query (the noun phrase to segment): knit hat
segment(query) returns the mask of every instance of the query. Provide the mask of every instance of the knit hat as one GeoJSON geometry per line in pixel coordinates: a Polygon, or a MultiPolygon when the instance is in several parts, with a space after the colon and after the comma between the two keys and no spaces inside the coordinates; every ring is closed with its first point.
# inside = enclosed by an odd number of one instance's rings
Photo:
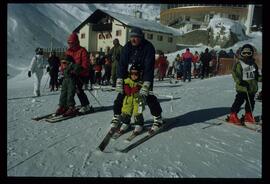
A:
{"type": "Polygon", "coordinates": [[[143,38],[144,36],[144,35],[141,28],[135,27],[134,26],[131,30],[131,32],[129,34],[130,37],[138,37],[143,38]]]}
{"type": "Polygon", "coordinates": [[[78,43],[79,41],[78,36],[74,31],[68,38],[68,42],[78,43]]]}
{"type": "Polygon", "coordinates": [[[66,55],[61,62],[64,61],[66,61],[68,63],[75,63],[75,62],[72,56],[68,55],[66,55]]]}

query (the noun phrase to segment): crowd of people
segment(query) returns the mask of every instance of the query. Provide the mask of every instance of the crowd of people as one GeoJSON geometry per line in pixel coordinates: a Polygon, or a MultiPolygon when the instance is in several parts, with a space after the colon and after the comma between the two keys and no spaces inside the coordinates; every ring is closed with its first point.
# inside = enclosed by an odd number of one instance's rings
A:
{"type": "Polygon", "coordinates": [[[34,96],[40,96],[40,82],[43,75],[43,69],[46,69],[50,76],[50,91],[58,90],[61,85],[61,93],[59,101],[59,106],[56,111],[56,115],[71,116],[78,112],[76,112],[74,96],[77,95],[81,104],[79,112],[84,113],[94,111],[84,91],[85,89],[92,90],[94,84],[101,85],[111,85],[118,94],[114,102],[113,109],[113,117],[111,123],[111,128],[120,128],[119,131],[125,131],[130,125],[130,120],[133,115],[136,125],[134,133],[139,134],[143,128],[143,121],[142,111],[146,108],[143,106],[148,105],[153,116],[153,125],[150,131],[157,131],[164,123],[162,116],[162,109],[156,96],[151,93],[155,76],[160,80],[164,80],[165,76],[184,81],[191,81],[191,74],[196,78],[204,79],[216,75],[217,69],[217,57],[236,57],[241,56],[243,62],[234,67],[233,75],[237,85],[238,93],[235,101],[233,105],[230,119],[232,123],[240,123],[235,117],[246,97],[244,92],[251,93],[249,97],[252,107],[246,107],[247,113],[247,120],[251,121],[250,113],[254,107],[254,95],[257,91],[258,72],[258,68],[252,59],[254,51],[248,46],[239,49],[235,55],[231,49],[228,54],[224,51],[216,52],[207,48],[200,55],[196,50],[193,54],[188,47],[183,54],[178,54],[173,62],[168,61],[164,53],[160,53],[157,59],[155,57],[155,49],[151,42],[145,39],[141,29],[134,27],[129,34],[130,39],[124,46],[120,45],[118,38],[113,40],[113,48],[104,55],[94,52],[88,53],[86,49],[81,46],[77,34],[73,33],[69,36],[67,41],[68,47],[64,58],[58,58],[54,50],[50,55],[47,63],[41,48],[36,48],[36,54],[33,58],[28,73],[29,78],[33,73],[35,77],[34,90],[34,96]],[[252,65],[256,70],[256,74],[252,75],[254,71],[247,71],[249,75],[248,78],[244,77],[237,79],[241,72],[241,67],[251,68],[246,65],[252,65]]]}

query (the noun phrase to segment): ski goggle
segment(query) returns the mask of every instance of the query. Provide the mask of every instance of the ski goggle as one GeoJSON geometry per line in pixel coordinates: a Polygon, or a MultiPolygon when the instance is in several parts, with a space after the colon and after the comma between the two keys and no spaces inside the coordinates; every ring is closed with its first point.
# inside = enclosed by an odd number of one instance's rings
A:
{"type": "Polygon", "coordinates": [[[241,52],[241,56],[245,57],[243,56],[248,56],[248,57],[253,55],[254,54],[250,51],[243,51],[241,52]]]}

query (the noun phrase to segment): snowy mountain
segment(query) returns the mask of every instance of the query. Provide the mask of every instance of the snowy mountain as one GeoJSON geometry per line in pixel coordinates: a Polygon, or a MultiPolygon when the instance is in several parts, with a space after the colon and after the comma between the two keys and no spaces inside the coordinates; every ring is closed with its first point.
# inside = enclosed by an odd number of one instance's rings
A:
{"type": "Polygon", "coordinates": [[[134,10],[138,10],[143,11],[143,18],[148,18],[153,20],[159,13],[159,5],[143,4],[66,4],[9,4],[8,7],[7,31],[8,35],[8,73],[11,77],[17,74],[21,71],[27,69],[28,66],[33,56],[35,48],[38,47],[51,48],[51,40],[54,47],[66,47],[66,40],[68,36],[76,27],[96,10],[96,8],[105,9],[130,15],[134,15],[134,10]]]}
{"type": "MultiPolygon", "coordinates": [[[[180,82],[176,84],[170,84],[167,78],[161,82],[155,81],[154,90],[161,104],[163,111],[162,115],[170,125],[167,130],[157,135],[126,153],[120,154],[114,149],[129,146],[124,140],[131,132],[124,135],[115,141],[111,141],[103,153],[96,150],[98,145],[104,137],[109,127],[110,121],[113,115],[112,105],[117,93],[98,90],[92,92],[105,108],[101,111],[56,123],[36,122],[31,120],[31,117],[48,114],[56,110],[60,94],[59,92],[52,92],[46,87],[40,98],[32,98],[32,79],[21,73],[8,81],[7,132],[7,176],[62,177],[106,177],[185,178],[262,178],[262,134],[248,129],[225,123],[219,119],[224,118],[229,112],[236,93],[233,80],[231,75],[215,77],[203,80],[199,79],[194,79],[189,83],[180,82]]],[[[144,114],[145,126],[151,126],[152,117],[147,106],[144,114]]],[[[253,116],[260,116],[262,112],[262,102],[256,102],[253,116]]],[[[91,104],[95,107],[99,107],[93,96],[86,92],[91,104]]],[[[42,81],[42,89],[48,76],[45,76],[42,81]]],[[[243,108],[238,115],[245,113],[243,108]]],[[[77,96],[75,103],[79,104],[77,96]]],[[[135,141],[144,135],[140,135],[135,141]]]]}

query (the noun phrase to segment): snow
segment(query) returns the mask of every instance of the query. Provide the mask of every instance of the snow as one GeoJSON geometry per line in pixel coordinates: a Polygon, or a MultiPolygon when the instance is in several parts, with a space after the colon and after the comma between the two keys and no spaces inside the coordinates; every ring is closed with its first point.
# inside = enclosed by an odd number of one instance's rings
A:
{"type": "MultiPolygon", "coordinates": [[[[216,119],[228,114],[236,93],[231,75],[215,77],[203,80],[195,79],[188,83],[180,82],[176,84],[170,84],[167,79],[161,82],[155,81],[154,93],[161,94],[159,98],[163,111],[163,116],[167,122],[172,123],[168,130],[157,135],[125,154],[116,152],[114,148],[122,148],[128,145],[124,140],[129,134],[125,134],[117,140],[111,141],[104,153],[95,150],[107,131],[113,114],[112,105],[117,94],[113,92],[92,91],[99,101],[106,108],[102,111],[52,124],[44,122],[31,121],[31,117],[47,114],[56,110],[60,94],[59,92],[49,92],[48,86],[41,92],[43,96],[32,99],[33,79],[27,77],[27,73],[23,72],[8,80],[7,133],[7,172],[8,176],[94,177],[110,177],[185,178],[260,178],[262,174],[262,134],[247,129],[224,123],[218,126],[212,124],[220,122],[216,119]],[[173,96],[173,100],[161,95],[173,96]]],[[[152,117],[147,106],[144,116],[147,126],[151,126],[152,117]]],[[[262,106],[260,102],[255,103],[254,117],[262,114],[262,106]]],[[[86,93],[92,105],[97,107],[99,105],[87,91],[86,93]]],[[[47,74],[42,80],[42,89],[43,89],[48,76],[47,74]]],[[[243,108],[238,115],[245,113],[243,108]]],[[[77,96],[75,103],[79,104],[77,96]]]]}
{"type": "Polygon", "coordinates": [[[211,19],[209,23],[208,28],[210,28],[212,29],[214,34],[214,38],[217,38],[215,37],[220,36],[220,39],[224,39],[222,38],[224,37],[228,38],[230,35],[230,31],[236,34],[238,40],[242,41],[246,39],[246,38],[245,34],[243,30],[247,29],[245,28],[246,27],[239,22],[235,21],[234,21],[230,19],[226,18],[215,17],[211,19]],[[224,34],[220,34],[223,27],[224,29],[225,27],[224,34]]]}

